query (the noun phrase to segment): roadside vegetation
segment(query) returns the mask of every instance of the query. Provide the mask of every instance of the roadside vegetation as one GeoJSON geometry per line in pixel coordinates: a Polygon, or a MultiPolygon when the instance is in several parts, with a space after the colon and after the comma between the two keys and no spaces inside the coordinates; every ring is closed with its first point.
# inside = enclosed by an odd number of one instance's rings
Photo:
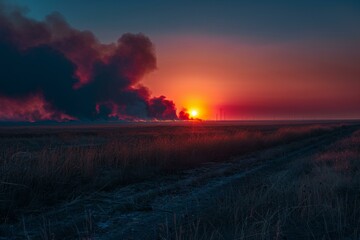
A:
{"type": "Polygon", "coordinates": [[[244,180],[243,184],[235,185],[230,191],[226,190],[221,196],[202,203],[199,213],[190,221],[177,221],[174,232],[168,229],[166,238],[183,239],[360,239],[360,130],[350,136],[330,146],[324,151],[314,156],[273,168],[261,173],[263,176],[250,176],[244,180]]]}
{"type": "MultiPolygon", "coordinates": [[[[132,128],[123,127],[114,129],[103,128],[75,129],[18,129],[2,132],[0,136],[1,147],[0,152],[0,219],[2,223],[17,221],[23,210],[39,210],[65,200],[70,200],[85,194],[101,191],[107,191],[119,186],[166,174],[173,174],[185,169],[195,167],[207,162],[227,161],[236,156],[264,149],[273,146],[327,133],[342,126],[338,125],[299,125],[280,127],[239,127],[235,126],[219,127],[205,127],[200,125],[192,126],[175,126],[132,128]]],[[[268,191],[259,184],[256,193],[251,193],[252,187],[238,190],[245,192],[249,191],[249,205],[252,196],[267,201],[268,191]]],[[[267,207],[258,202],[259,208],[259,212],[266,211],[267,207]]],[[[231,207],[237,202],[222,204],[228,206],[227,210],[232,211],[231,207]]],[[[318,165],[322,162],[329,162],[319,156],[318,165]]],[[[245,212],[235,218],[248,217],[245,212]]],[[[286,190],[275,185],[266,187],[286,190]]],[[[307,192],[305,185],[298,185],[307,192]]],[[[232,197],[225,201],[234,201],[232,197]]],[[[266,228],[265,232],[274,231],[266,228]]],[[[238,203],[243,207],[245,203],[238,203]]]]}

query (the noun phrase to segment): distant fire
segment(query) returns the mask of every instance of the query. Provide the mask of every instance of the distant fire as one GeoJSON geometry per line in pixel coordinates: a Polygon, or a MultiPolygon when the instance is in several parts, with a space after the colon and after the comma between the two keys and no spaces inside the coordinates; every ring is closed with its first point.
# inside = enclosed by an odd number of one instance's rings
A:
{"type": "Polygon", "coordinates": [[[0,97],[1,108],[0,111],[0,119],[7,121],[26,121],[31,122],[49,120],[63,121],[66,120],[74,120],[76,119],[65,114],[54,111],[50,108],[44,100],[40,96],[36,95],[37,96],[31,96],[25,99],[14,99],[4,98],[0,97]]]}
{"type": "Polygon", "coordinates": [[[48,15],[44,21],[37,21],[26,17],[20,9],[10,9],[0,4],[0,61],[2,65],[0,71],[0,120],[27,121],[53,120],[60,121],[73,119],[84,120],[111,119],[123,119],[127,120],[148,119],[167,120],[186,119],[187,117],[177,116],[174,102],[164,96],[152,97],[149,90],[141,84],[142,77],[158,68],[157,64],[154,47],[149,38],[141,33],[137,34],[126,33],[121,36],[116,43],[106,44],[101,43],[91,31],[80,31],[70,26],[58,12],[48,15]]]}

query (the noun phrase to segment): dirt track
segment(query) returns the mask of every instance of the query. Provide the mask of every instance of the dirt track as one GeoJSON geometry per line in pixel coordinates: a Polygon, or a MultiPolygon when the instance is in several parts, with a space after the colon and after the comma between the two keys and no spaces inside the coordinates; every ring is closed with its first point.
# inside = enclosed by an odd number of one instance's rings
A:
{"type": "Polygon", "coordinates": [[[111,192],[99,192],[88,196],[84,196],[48,212],[41,214],[27,215],[20,226],[5,226],[12,237],[35,239],[54,236],[68,239],[89,237],[95,239],[157,239],[164,234],[164,224],[172,225],[175,217],[179,221],[191,221],[191,216],[207,202],[206,200],[220,194],[228,188],[241,184],[243,178],[267,168],[313,155],[325,148],[331,143],[352,133],[357,127],[348,127],[344,129],[336,129],[329,133],[269,149],[233,159],[230,163],[209,163],[200,168],[187,171],[180,175],[164,177],[140,183],[127,186],[111,192]]]}

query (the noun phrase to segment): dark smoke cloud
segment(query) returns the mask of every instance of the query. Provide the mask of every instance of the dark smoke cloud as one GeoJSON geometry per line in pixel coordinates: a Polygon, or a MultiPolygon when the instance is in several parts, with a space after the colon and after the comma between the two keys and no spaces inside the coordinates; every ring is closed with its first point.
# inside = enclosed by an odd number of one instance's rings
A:
{"type": "Polygon", "coordinates": [[[157,68],[154,48],[149,38],[142,34],[133,34],[127,33],[121,36],[115,44],[101,44],[90,31],[80,31],[72,28],[58,12],[48,16],[41,22],[27,18],[20,9],[9,9],[0,4],[0,118],[7,117],[18,120],[33,120],[51,119],[55,120],[72,119],[105,119],[109,118],[128,119],[178,119],[174,103],[163,96],[155,98],[150,98],[149,90],[140,84],[141,77],[157,68]],[[19,101],[24,103],[23,106],[30,106],[27,110],[19,105],[19,101]]]}
{"type": "Polygon", "coordinates": [[[182,120],[190,120],[190,116],[187,109],[183,108],[185,109],[182,109],[179,113],[179,119],[182,120]]]}
{"type": "Polygon", "coordinates": [[[149,105],[149,112],[151,117],[158,119],[164,119],[168,120],[175,119],[177,118],[175,105],[173,101],[167,100],[166,101],[165,96],[161,96],[156,98],[154,98],[150,100],[149,105]]]}

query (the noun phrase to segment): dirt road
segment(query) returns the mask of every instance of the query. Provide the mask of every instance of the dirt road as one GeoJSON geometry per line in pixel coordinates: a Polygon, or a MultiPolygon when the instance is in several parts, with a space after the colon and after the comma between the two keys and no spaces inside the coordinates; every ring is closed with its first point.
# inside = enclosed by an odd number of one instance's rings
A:
{"type": "MultiPolygon", "coordinates": [[[[352,133],[357,127],[352,125],[344,128],[339,128],[319,136],[305,139],[236,158],[226,163],[209,163],[199,168],[190,170],[177,175],[161,177],[140,183],[134,184],[109,192],[99,192],[78,198],[53,210],[40,214],[26,214],[21,224],[2,226],[12,238],[29,239],[48,238],[73,239],[74,237],[82,239],[157,239],[172,228],[174,221],[190,221],[192,216],[206,204],[206,200],[217,196],[230,187],[237,187],[245,176],[250,176],[272,166],[282,164],[313,155],[324,149],[332,143],[352,133]]],[[[0,239],[8,239],[6,236],[0,239]]]]}

